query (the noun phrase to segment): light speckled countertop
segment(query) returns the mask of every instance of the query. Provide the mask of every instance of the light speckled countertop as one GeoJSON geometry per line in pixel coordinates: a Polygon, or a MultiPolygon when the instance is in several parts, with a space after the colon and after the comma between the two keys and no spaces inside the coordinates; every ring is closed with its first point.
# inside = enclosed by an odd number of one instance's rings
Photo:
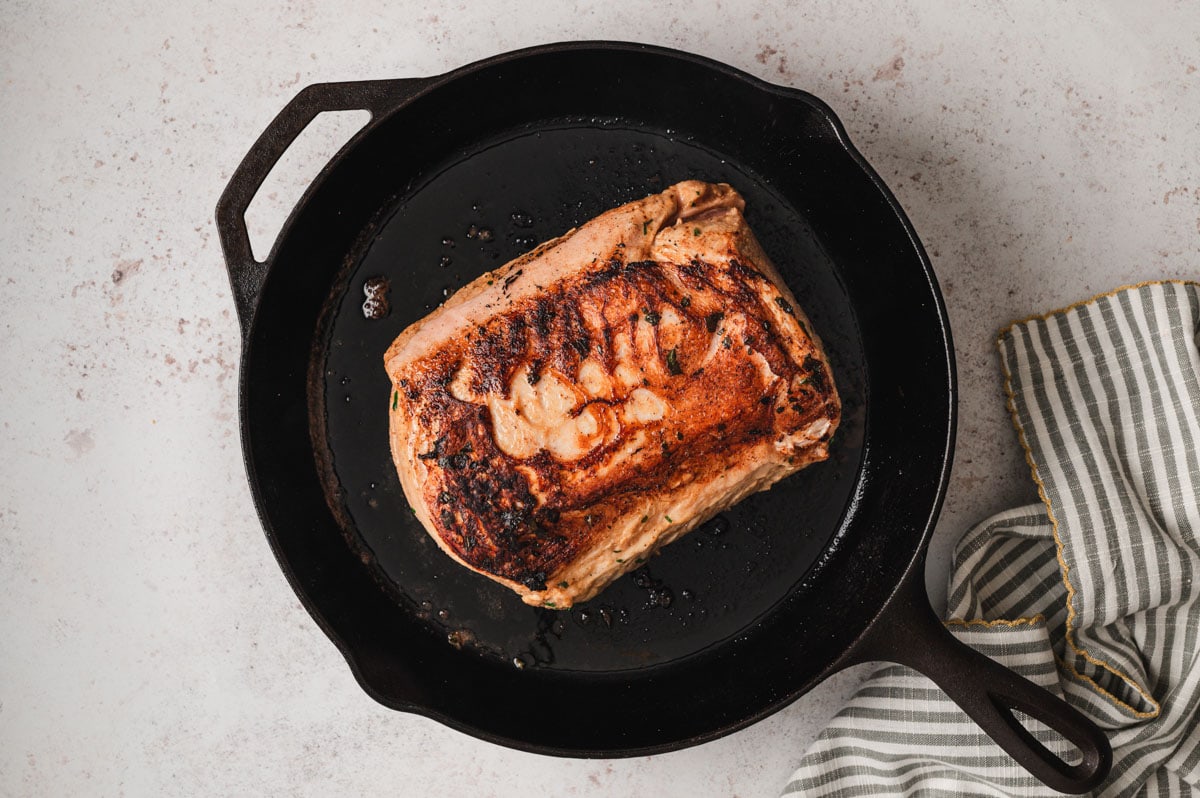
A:
{"type": "MultiPolygon", "coordinates": [[[[945,293],[956,341],[962,399],[954,475],[929,562],[930,591],[940,600],[949,547],[967,523],[1034,496],[1004,410],[993,340],[1000,325],[1128,282],[1199,275],[1200,204],[1200,5],[1185,3],[896,3],[889,14],[870,2],[633,2],[457,3],[331,3],[7,3],[0,12],[0,142],[4,194],[0,201],[0,418],[0,795],[632,795],[771,795],[781,788],[801,753],[864,671],[842,673],[768,720],[722,740],[669,755],[614,761],[558,760],[504,750],[371,702],[291,592],[260,533],[243,472],[236,409],[238,331],[212,218],[216,198],[250,143],[295,91],[311,82],[434,74],[504,50],[557,40],[585,38],[646,41],[698,52],[771,80],[811,91],[833,105],[857,145],[897,194],[927,246],[945,293]]],[[[302,181],[297,172],[269,194],[254,225],[261,238],[278,224],[302,181]]]]}

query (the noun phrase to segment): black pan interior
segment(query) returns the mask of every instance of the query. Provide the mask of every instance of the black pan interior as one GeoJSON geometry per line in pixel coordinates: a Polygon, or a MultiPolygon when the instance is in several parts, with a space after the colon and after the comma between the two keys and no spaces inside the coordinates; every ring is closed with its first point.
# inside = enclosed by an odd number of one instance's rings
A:
{"type": "Polygon", "coordinates": [[[584,119],[540,120],[452,153],[431,167],[429,178],[397,199],[357,256],[330,314],[325,346],[317,351],[325,407],[316,442],[329,448],[337,501],[346,510],[347,538],[362,551],[381,583],[406,609],[455,645],[520,666],[603,672],[650,667],[697,653],[741,632],[789,593],[837,532],[857,480],[863,438],[865,367],[854,314],[834,265],[802,216],[759,175],[729,154],[708,149],[691,136],[619,120],[584,119]],[[437,548],[408,509],[388,450],[387,409],[391,388],[382,366],[382,353],[402,330],[428,313],[460,285],[606,210],[688,178],[731,183],[747,198],[747,218],[826,343],[846,409],[829,461],[810,467],[719,516],[595,598],[567,612],[531,609],[509,590],[455,564],[437,548]],[[363,315],[364,284],[381,276],[389,280],[391,313],[381,320],[363,315]]]}
{"type": "Polygon", "coordinates": [[[414,95],[376,120],[323,174],[291,217],[274,250],[244,339],[241,384],[243,441],[253,494],[274,553],[305,606],[345,656],[365,691],[386,705],[425,714],[485,739],[544,753],[605,757],[668,750],[725,734],[785,705],[840,665],[920,556],[940,501],[952,439],[953,379],[944,315],[927,261],[894,200],[846,140],[830,109],[803,93],[773,87],[706,59],[634,44],[568,44],[508,55],[402,88],[414,95]],[[447,564],[405,515],[383,436],[387,396],[380,357],[393,335],[440,299],[440,291],[523,250],[531,239],[554,235],[580,220],[684,176],[728,180],[747,196],[751,222],[830,346],[849,413],[828,461],[730,513],[728,532],[696,531],[653,560],[648,573],[672,590],[672,606],[647,608],[647,592],[626,578],[592,603],[618,611],[613,624],[529,610],[483,579],[447,564]],[[389,319],[370,323],[354,316],[363,277],[377,273],[393,280],[389,319]],[[488,246],[463,238],[469,223],[490,227],[495,237],[488,246]],[[448,634],[473,627],[476,644],[452,646],[448,634]],[[533,227],[513,229],[512,212],[529,213],[533,227]],[[327,500],[331,469],[343,492],[327,500]],[[347,533],[370,552],[347,545],[347,533]]]}

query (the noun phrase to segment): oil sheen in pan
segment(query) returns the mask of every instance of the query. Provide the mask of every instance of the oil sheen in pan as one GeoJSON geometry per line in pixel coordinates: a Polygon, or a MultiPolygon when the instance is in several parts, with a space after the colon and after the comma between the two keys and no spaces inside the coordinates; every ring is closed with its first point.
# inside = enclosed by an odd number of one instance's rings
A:
{"type": "Polygon", "coordinates": [[[452,645],[465,647],[521,666],[606,672],[651,666],[690,656],[742,631],[785,596],[813,564],[839,528],[858,479],[864,424],[864,369],[858,331],[835,268],[797,212],[759,177],[681,136],[620,123],[586,124],[564,122],[512,133],[449,159],[384,213],[329,311],[322,352],[325,435],[348,539],[361,551],[385,588],[452,645]],[[793,475],[766,492],[752,496],[674,544],[588,602],[567,611],[540,610],[523,604],[513,592],[452,562],[427,535],[407,505],[388,450],[388,383],[381,356],[397,335],[475,277],[608,209],[688,178],[732,183],[746,198],[748,221],[812,320],[827,349],[844,403],[844,416],[828,460],[793,475]],[[382,319],[363,316],[364,284],[380,276],[387,280],[389,312],[382,319]]]}

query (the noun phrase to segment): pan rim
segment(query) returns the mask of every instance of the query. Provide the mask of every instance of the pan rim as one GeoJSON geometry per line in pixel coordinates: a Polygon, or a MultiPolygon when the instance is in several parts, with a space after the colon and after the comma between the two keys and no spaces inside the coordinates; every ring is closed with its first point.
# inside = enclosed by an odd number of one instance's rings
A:
{"type": "MultiPolygon", "coordinates": [[[[460,78],[515,60],[559,52],[638,52],[690,62],[735,79],[752,89],[792,101],[799,100],[809,104],[830,124],[838,143],[881,196],[899,222],[923,272],[924,283],[932,299],[944,347],[947,409],[947,434],[942,444],[935,489],[902,579],[897,582],[864,629],[863,635],[892,603],[914,571],[923,568],[927,546],[943,503],[949,478],[956,429],[958,389],[953,347],[946,308],[928,257],[909,219],[888,187],[851,142],[839,118],[825,102],[803,90],[776,85],[706,57],[647,44],[604,41],[582,41],[538,45],[493,56],[427,79],[421,89],[383,118],[402,112],[409,104],[460,78]]],[[[382,705],[427,717],[472,736],[520,750],[550,755],[585,758],[634,756],[667,752],[713,740],[759,721],[791,703],[844,664],[837,660],[805,683],[734,722],[726,722],[702,734],[652,745],[602,749],[562,748],[533,743],[480,728],[434,708],[396,700],[377,690],[366,676],[357,650],[334,628],[301,585],[280,544],[266,502],[255,476],[248,418],[248,376],[252,349],[248,344],[257,334],[260,317],[256,307],[244,336],[239,377],[239,404],[243,458],[250,480],[256,510],[274,555],[301,603],[342,654],[361,688],[382,705]]],[[[300,211],[360,138],[356,135],[310,185],[283,226],[266,262],[268,271],[274,266],[279,247],[286,239],[300,211]]],[[[845,652],[853,650],[856,640],[845,652]]]]}

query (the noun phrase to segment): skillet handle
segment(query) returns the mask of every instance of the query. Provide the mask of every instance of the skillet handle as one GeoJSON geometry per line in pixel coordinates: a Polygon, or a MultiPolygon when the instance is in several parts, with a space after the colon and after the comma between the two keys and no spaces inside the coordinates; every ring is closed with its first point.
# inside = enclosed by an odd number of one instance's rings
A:
{"type": "Polygon", "coordinates": [[[301,90],[274,119],[256,141],[233,174],[218,202],[216,210],[217,229],[224,254],[243,335],[248,331],[267,272],[270,259],[259,261],[254,258],[245,221],[246,210],[271,170],[297,137],[318,114],[328,111],[367,110],[372,118],[349,141],[354,141],[381,121],[388,113],[414,97],[432,81],[426,79],[385,80],[313,84],[301,90]]]}
{"type": "MultiPolygon", "coordinates": [[[[939,620],[929,604],[922,579],[914,579],[911,573],[900,595],[874,623],[860,650],[855,651],[854,662],[877,660],[896,662],[916,669],[936,683],[989,736],[1030,773],[1051,788],[1069,794],[1084,793],[1096,787],[1107,776],[1112,764],[1112,749],[1104,732],[1084,715],[1058,697],[956,639],[939,620]],[[1014,709],[1042,722],[1071,742],[1080,752],[1083,760],[1072,766],[1047,749],[1012,715],[1014,709]]],[[[916,576],[923,576],[922,568],[915,568],[916,576]]]]}

